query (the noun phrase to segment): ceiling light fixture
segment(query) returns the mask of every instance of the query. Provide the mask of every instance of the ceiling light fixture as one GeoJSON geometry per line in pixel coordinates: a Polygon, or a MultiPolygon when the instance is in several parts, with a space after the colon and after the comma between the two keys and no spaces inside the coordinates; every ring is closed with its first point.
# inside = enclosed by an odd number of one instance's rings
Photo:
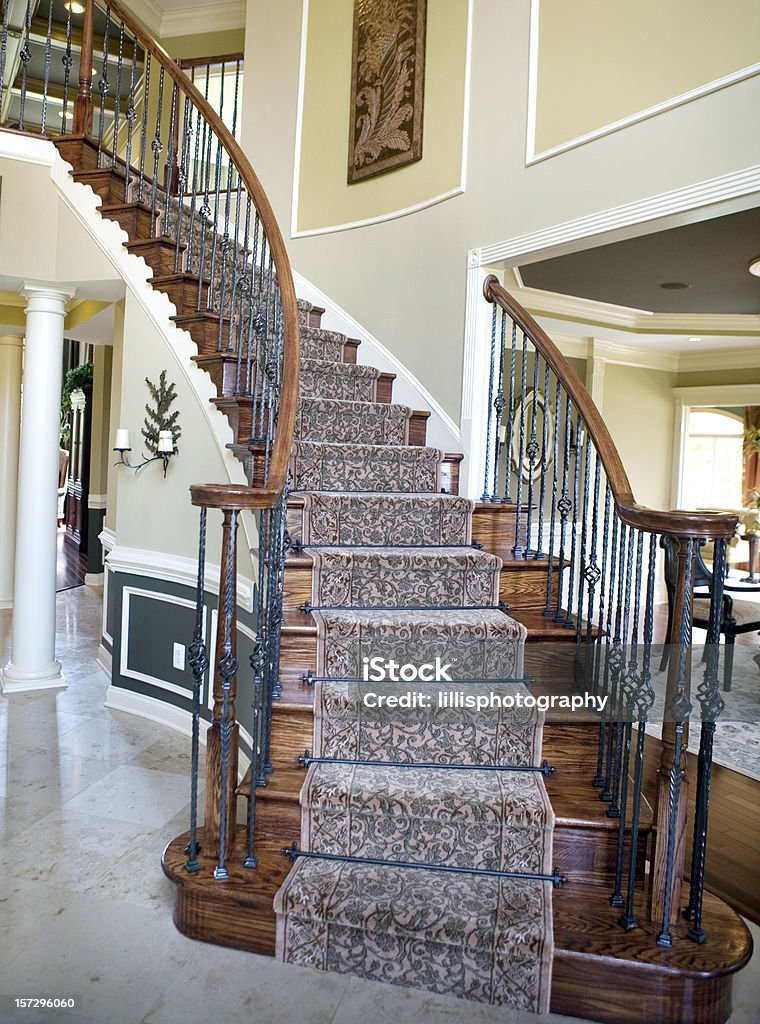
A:
{"type": "Polygon", "coordinates": [[[689,288],[692,286],[688,283],[675,281],[668,281],[660,284],[660,287],[667,290],[680,290],[689,288]]]}
{"type": "Polygon", "coordinates": [[[64,3],[64,8],[71,13],[76,15],[84,13],[85,9],[84,5],[76,0],[68,0],[68,2],[64,3]]]}
{"type": "Polygon", "coordinates": [[[689,337],[688,340],[690,342],[699,342],[703,339],[700,337],[693,336],[695,337],[689,337]]]}
{"type": "Polygon", "coordinates": [[[750,262],[748,269],[749,273],[756,277],[760,277],[760,257],[759,257],[750,262]]]}

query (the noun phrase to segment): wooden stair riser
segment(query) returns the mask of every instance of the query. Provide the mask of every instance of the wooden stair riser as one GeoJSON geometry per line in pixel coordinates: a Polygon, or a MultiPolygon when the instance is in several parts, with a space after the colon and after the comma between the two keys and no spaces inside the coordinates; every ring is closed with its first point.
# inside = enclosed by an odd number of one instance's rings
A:
{"type": "Polygon", "coordinates": [[[429,411],[414,410],[409,422],[408,439],[408,444],[412,446],[425,446],[427,434],[427,421],[431,415],[429,411]]]}
{"type": "Polygon", "coordinates": [[[90,171],[98,169],[98,145],[83,136],[70,135],[55,140],[56,147],[62,158],[73,166],[75,174],[81,172],[90,171]]]}
{"type": "Polygon", "coordinates": [[[204,280],[199,293],[198,279],[189,273],[173,273],[164,277],[155,276],[151,281],[151,286],[165,293],[177,309],[177,316],[182,316],[195,314],[199,307],[203,309],[207,305],[209,281],[204,280]]]}
{"type": "Polygon", "coordinates": [[[283,588],[283,612],[294,611],[300,606],[307,602],[311,603],[312,591],[313,569],[312,564],[306,564],[306,558],[300,557],[296,559],[286,560],[283,588]]]}
{"type": "MultiPolygon", "coordinates": [[[[130,242],[125,246],[131,254],[141,256],[149,266],[153,269],[154,275],[159,276],[171,275],[175,273],[175,263],[177,252],[176,242],[168,238],[161,237],[143,241],[130,242]]],[[[185,245],[180,244],[179,270],[183,270],[185,245]]]]}
{"type": "MultiPolygon", "coordinates": [[[[211,355],[192,357],[199,367],[209,374],[217,390],[218,396],[231,398],[238,389],[238,380],[239,374],[245,383],[245,363],[241,363],[240,374],[238,369],[237,355],[232,354],[218,353],[211,355]]],[[[241,443],[250,436],[251,408],[248,399],[247,420],[247,426],[242,430],[241,443]]],[[[246,424],[246,413],[244,403],[240,408],[239,419],[240,424],[246,424]]]]}
{"type": "Polygon", "coordinates": [[[129,200],[129,192],[125,195],[125,180],[124,173],[112,168],[98,168],[90,170],[75,172],[73,176],[75,181],[90,186],[101,199],[101,205],[117,205],[129,200]]]}
{"type": "MultiPolygon", "coordinates": [[[[517,510],[515,505],[490,504],[478,503],[473,511],[472,530],[472,540],[481,544],[483,548],[506,561],[514,558],[512,551],[516,543],[517,510]]],[[[520,514],[520,530],[523,537],[527,520],[527,512],[523,509],[520,514]]]]}
{"type": "Polygon", "coordinates": [[[356,339],[347,339],[343,347],[343,356],[342,361],[347,364],[356,364],[357,360],[357,351],[361,342],[356,339]]]}
{"type": "Polygon", "coordinates": [[[382,372],[376,382],[376,394],[375,401],[379,403],[388,404],[392,403],[393,386],[396,374],[382,372]]]}
{"type": "MultiPolygon", "coordinates": [[[[500,597],[512,610],[533,608],[544,610],[546,603],[547,573],[546,563],[522,564],[518,561],[512,560],[504,563],[500,573],[500,597]]],[[[552,579],[551,606],[554,607],[556,602],[558,577],[555,572],[552,579]]]]}
{"type": "Polygon", "coordinates": [[[138,203],[123,203],[101,206],[101,215],[108,219],[117,221],[129,237],[129,241],[147,240],[160,231],[160,214],[156,215],[155,221],[152,225],[151,210],[147,205],[138,203]]]}
{"type": "MultiPolygon", "coordinates": [[[[220,352],[220,319],[219,314],[202,310],[198,312],[194,311],[187,314],[179,314],[173,318],[178,327],[185,330],[190,334],[198,349],[199,354],[212,356],[220,352]]],[[[221,351],[227,350],[229,343],[230,320],[228,316],[223,316],[221,320],[221,351]]],[[[197,287],[195,298],[197,302],[197,287]]]]}
{"type": "Polygon", "coordinates": [[[325,311],[322,307],[312,306],[308,314],[306,326],[319,329],[321,326],[322,317],[325,311]]]}

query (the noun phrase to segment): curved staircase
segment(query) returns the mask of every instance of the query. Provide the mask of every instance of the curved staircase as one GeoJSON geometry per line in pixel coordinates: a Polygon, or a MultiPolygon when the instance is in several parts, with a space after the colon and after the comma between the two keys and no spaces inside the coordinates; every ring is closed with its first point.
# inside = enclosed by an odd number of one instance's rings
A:
{"type": "MultiPolygon", "coordinates": [[[[699,537],[715,537],[717,557],[734,527],[730,517],[654,512],[638,506],[600,415],[550,340],[492,278],[485,297],[493,306],[490,391],[484,399],[489,435],[483,501],[458,497],[460,456],[425,446],[428,413],[393,403],[393,376],[358,363],[359,342],[321,327],[322,310],[296,298],[284,244],[264,192],[244,154],[209,103],[117,0],[105,12],[105,36],[93,46],[95,3],[87,0],[72,134],[54,139],[78,181],[100,196],[102,215],[122,225],[128,252],[145,260],[197,349],[196,363],[216,385],[215,405],[228,417],[249,485],[199,484],[192,493],[200,512],[197,624],[190,656],[194,677],[190,829],[164,851],[164,871],[176,885],[175,922],[187,935],[300,963],[537,1011],[551,1010],[606,1021],[724,1023],[730,1012],[731,976],[749,960],[752,940],[738,916],[703,887],[712,722],[702,730],[690,891],[684,877],[686,778],[683,772],[691,558],[699,537]],[[504,696],[553,694],[581,681],[612,699],[609,719],[571,720],[513,707],[474,714],[422,702],[413,712],[365,705],[364,657],[415,663],[449,655],[455,647],[462,662],[445,689],[504,696]],[[656,535],[679,538],[677,605],[681,658],[671,658],[668,696],[676,717],[665,725],[653,807],[643,795],[643,757],[656,535]],[[236,717],[236,534],[242,514],[253,514],[260,542],[249,744],[236,717]],[[224,513],[218,625],[214,657],[206,651],[203,618],[207,510],[224,513]],[[109,34],[120,42],[115,117],[104,135],[109,34]],[[198,788],[200,726],[210,702],[204,823],[200,823],[198,788]],[[526,413],[530,379],[555,404],[553,421],[526,413]],[[93,53],[102,54],[99,128],[93,133],[93,53]],[[643,640],[646,664],[625,663],[625,645],[643,640]],[[516,473],[502,447],[501,428],[518,450],[516,473]],[[251,767],[239,778],[240,743],[251,767]],[[131,79],[121,52],[132,54],[131,79]],[[238,798],[248,806],[238,824],[238,798]]],[[[700,701],[714,699],[714,664],[709,656],[700,701]]]]}

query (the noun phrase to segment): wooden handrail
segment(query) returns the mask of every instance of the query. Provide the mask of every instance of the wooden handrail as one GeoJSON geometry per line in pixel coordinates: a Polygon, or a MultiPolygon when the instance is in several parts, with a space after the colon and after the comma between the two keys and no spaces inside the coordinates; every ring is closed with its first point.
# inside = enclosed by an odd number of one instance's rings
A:
{"type": "MultiPolygon", "coordinates": [[[[261,492],[258,502],[253,502],[247,507],[274,507],[278,502],[286,481],[295,422],[299,380],[300,344],[297,304],[291,266],[280,230],[269,200],[249,160],[217,113],[178,64],[157,41],[153,39],[135,16],[117,0],[109,0],[110,13],[118,17],[152,59],[157,60],[166,73],[206,121],[221,144],[239,175],[257,211],[271,251],[280,292],[283,322],[283,350],[280,401],[277,422],[277,431],[269,463],[268,481],[265,487],[250,488],[261,492]]],[[[83,52],[92,50],[92,32],[94,0],[87,0],[85,30],[89,24],[90,38],[83,41],[83,52]]],[[[205,488],[205,496],[213,503],[214,487],[205,488]]],[[[211,503],[210,507],[224,507],[224,499],[219,493],[220,506],[211,503]]]]}
{"type": "Polygon", "coordinates": [[[484,282],[484,295],[488,302],[495,303],[509,315],[550,366],[581,416],[601,460],[621,520],[629,526],[649,532],[695,538],[728,538],[734,535],[739,516],[729,513],[693,512],[680,510],[660,511],[649,509],[636,502],[628,477],[615,444],[599,411],[581,380],[554,343],[536,321],[502,286],[495,275],[490,275],[484,282]]]}

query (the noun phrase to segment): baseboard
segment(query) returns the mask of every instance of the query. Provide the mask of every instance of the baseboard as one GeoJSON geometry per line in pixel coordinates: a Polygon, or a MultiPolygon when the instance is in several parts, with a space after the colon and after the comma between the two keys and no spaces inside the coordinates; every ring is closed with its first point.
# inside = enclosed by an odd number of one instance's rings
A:
{"type": "Polygon", "coordinates": [[[99,573],[89,573],[85,574],[84,581],[85,585],[88,586],[101,589],[104,587],[104,571],[99,573]]]}
{"type": "Polygon", "coordinates": [[[101,643],[97,651],[96,662],[101,669],[102,669],[109,680],[112,678],[112,653],[101,643]]]}

